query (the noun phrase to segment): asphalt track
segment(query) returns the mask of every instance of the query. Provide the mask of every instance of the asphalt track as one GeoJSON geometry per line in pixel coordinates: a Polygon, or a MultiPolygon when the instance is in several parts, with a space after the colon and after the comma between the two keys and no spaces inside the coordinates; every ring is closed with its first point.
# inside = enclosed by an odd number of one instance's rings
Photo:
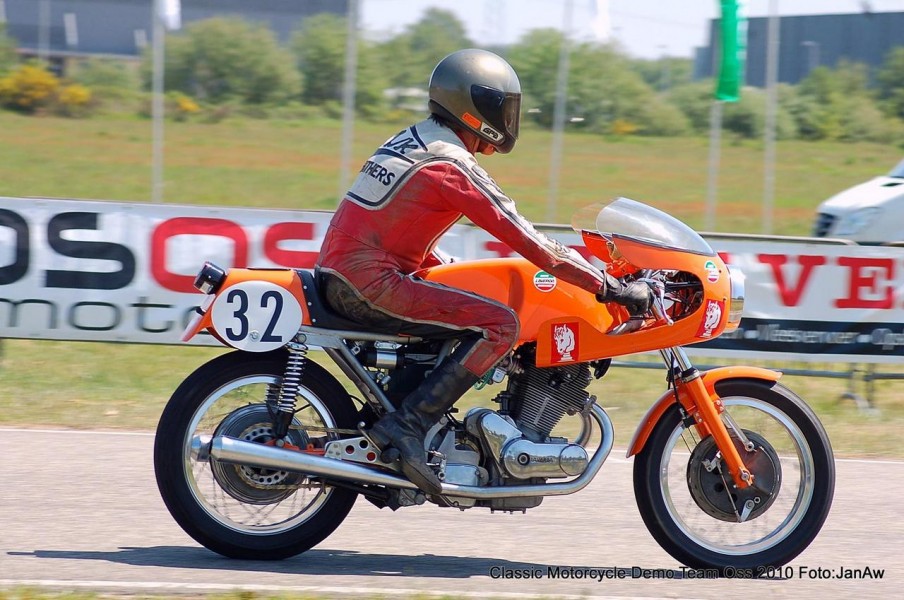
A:
{"type": "Polygon", "coordinates": [[[158,495],[153,477],[151,434],[0,429],[0,589],[22,586],[135,595],[196,595],[253,589],[265,595],[296,593],[332,598],[350,596],[396,598],[418,594],[467,598],[724,598],[729,594],[760,598],[900,598],[904,564],[904,531],[899,492],[904,492],[904,461],[839,460],[835,503],[822,532],[809,549],[792,562],[789,579],[692,579],[652,540],[638,516],[631,487],[631,463],[616,449],[591,486],[576,495],[552,498],[525,514],[491,513],[483,508],[464,511],[425,506],[390,512],[360,500],[339,530],[314,550],[283,562],[239,561],[222,558],[197,545],[171,520],[158,495]],[[549,569],[623,567],[627,575],[624,579],[549,578],[549,569]],[[882,578],[836,579],[840,568],[883,570],[882,578]],[[505,570],[542,573],[539,579],[506,579],[491,576],[505,570]],[[657,570],[655,578],[632,568],[657,570]]]}

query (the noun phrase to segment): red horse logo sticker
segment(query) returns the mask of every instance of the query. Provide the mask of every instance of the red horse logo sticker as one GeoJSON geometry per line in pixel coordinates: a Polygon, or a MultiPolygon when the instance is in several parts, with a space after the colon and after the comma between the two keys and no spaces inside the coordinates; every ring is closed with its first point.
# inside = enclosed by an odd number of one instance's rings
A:
{"type": "Polygon", "coordinates": [[[697,333],[697,337],[704,338],[708,338],[712,337],[714,331],[718,326],[721,321],[724,310],[724,303],[720,301],[708,300],[704,315],[704,319],[697,333]]]}
{"type": "Polygon", "coordinates": [[[552,334],[555,347],[552,353],[552,363],[574,362],[578,353],[578,335],[579,327],[577,322],[572,323],[554,324],[552,334]]]}

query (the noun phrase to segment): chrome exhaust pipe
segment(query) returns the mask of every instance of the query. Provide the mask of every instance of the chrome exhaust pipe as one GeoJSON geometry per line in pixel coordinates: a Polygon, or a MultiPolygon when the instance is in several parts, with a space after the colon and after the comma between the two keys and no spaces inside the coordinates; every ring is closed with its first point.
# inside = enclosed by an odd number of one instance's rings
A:
{"type": "MultiPolygon", "coordinates": [[[[320,477],[326,480],[348,481],[414,490],[418,489],[412,482],[400,476],[356,463],[248,442],[224,436],[196,436],[192,441],[192,456],[202,461],[209,457],[222,462],[303,473],[320,477]]],[[[602,441],[582,474],[574,479],[562,483],[485,487],[442,484],[442,495],[447,496],[481,499],[567,495],[583,489],[596,475],[611,451],[615,439],[611,420],[601,407],[593,405],[590,413],[601,429],[602,441]]]]}
{"type": "Polygon", "coordinates": [[[343,480],[417,490],[414,484],[403,477],[356,463],[254,443],[224,436],[217,436],[210,441],[209,456],[222,462],[279,470],[298,472],[321,477],[325,479],[343,480]]]}

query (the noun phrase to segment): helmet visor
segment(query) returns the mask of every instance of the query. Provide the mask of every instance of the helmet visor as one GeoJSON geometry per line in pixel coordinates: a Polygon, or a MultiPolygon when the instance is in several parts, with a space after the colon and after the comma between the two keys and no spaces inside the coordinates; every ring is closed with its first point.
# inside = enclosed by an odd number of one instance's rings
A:
{"type": "Polygon", "coordinates": [[[493,128],[496,132],[479,132],[495,146],[499,152],[506,153],[512,150],[519,133],[521,97],[520,92],[506,92],[480,85],[471,85],[471,95],[474,106],[487,125],[493,128]],[[502,139],[493,133],[502,133],[502,139]]]}

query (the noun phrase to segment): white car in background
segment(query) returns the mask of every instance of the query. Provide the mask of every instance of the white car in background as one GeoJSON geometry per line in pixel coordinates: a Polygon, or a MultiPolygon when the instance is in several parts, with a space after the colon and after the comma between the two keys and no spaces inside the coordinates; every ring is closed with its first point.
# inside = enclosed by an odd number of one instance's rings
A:
{"type": "Polygon", "coordinates": [[[904,242],[904,161],[902,161],[886,176],[877,177],[867,182],[855,186],[835,195],[819,205],[813,231],[814,237],[824,237],[848,239],[862,244],[875,244],[893,242],[904,242]]]}

